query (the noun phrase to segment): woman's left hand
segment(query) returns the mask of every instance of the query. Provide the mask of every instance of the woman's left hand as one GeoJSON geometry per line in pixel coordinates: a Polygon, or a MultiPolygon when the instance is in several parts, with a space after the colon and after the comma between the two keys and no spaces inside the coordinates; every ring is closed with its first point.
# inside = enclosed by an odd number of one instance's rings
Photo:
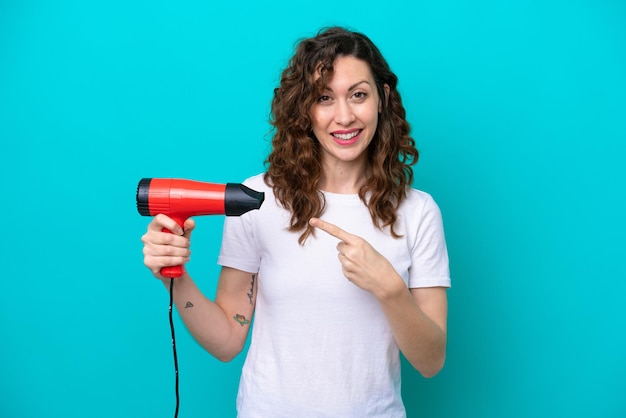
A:
{"type": "Polygon", "coordinates": [[[389,261],[368,243],[365,239],[347,232],[335,225],[317,218],[311,218],[309,222],[311,226],[318,228],[341,240],[337,245],[338,257],[342,266],[343,272],[347,279],[362,289],[372,293],[375,297],[380,298],[384,297],[401,285],[406,289],[403,282],[389,261]]]}

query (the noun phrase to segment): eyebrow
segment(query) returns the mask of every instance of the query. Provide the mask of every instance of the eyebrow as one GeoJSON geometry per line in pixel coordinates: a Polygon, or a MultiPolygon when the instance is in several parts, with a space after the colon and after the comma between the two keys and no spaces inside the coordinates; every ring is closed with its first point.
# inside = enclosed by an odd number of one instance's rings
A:
{"type": "MultiPolygon", "coordinates": [[[[352,90],[358,86],[363,83],[365,83],[371,86],[371,85],[368,80],[363,80],[351,85],[348,89],[348,91],[352,90]]],[[[333,92],[332,88],[331,88],[328,86],[326,86],[325,89],[331,92],[333,92]]]]}

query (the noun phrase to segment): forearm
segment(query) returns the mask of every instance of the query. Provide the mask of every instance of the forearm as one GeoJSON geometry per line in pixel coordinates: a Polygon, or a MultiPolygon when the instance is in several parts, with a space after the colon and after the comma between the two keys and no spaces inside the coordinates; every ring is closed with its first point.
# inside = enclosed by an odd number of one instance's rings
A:
{"type": "MultiPolygon", "coordinates": [[[[223,361],[228,361],[237,355],[243,347],[234,336],[232,322],[220,306],[203,295],[189,275],[185,273],[182,277],[174,279],[173,296],[175,305],[180,316],[188,330],[199,344],[215,357],[223,361]]],[[[170,281],[168,280],[163,282],[169,292],[170,281]]]]}
{"type": "Polygon", "coordinates": [[[440,293],[435,295],[440,299],[430,305],[438,305],[429,316],[419,305],[416,299],[409,289],[408,290],[403,282],[392,290],[383,295],[379,295],[378,299],[390,325],[395,339],[401,351],[412,366],[416,369],[425,377],[432,377],[440,371],[445,361],[446,349],[445,313],[447,309],[445,302],[445,292],[442,300],[440,293]],[[444,324],[438,324],[431,316],[437,316],[437,321],[444,324]]]}

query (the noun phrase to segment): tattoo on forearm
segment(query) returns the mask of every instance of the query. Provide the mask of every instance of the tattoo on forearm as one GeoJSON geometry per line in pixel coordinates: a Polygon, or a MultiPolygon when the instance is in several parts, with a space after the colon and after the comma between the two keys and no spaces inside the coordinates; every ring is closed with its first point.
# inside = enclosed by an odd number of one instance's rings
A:
{"type": "Polygon", "coordinates": [[[234,317],[234,318],[242,327],[245,325],[249,324],[250,322],[249,320],[245,318],[245,316],[238,314],[237,313],[234,317]]]}
{"type": "Polygon", "coordinates": [[[249,293],[247,295],[249,299],[250,304],[252,305],[253,303],[253,299],[254,283],[256,278],[256,274],[252,274],[251,279],[251,285],[249,293]]]}
{"type": "Polygon", "coordinates": [[[193,308],[195,306],[189,301],[187,301],[185,307],[185,309],[189,308],[193,308]]]}

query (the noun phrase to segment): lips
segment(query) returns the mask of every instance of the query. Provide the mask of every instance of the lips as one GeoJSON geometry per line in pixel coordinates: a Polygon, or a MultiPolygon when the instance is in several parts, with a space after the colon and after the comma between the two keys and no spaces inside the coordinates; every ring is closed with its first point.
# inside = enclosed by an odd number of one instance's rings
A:
{"type": "Polygon", "coordinates": [[[337,131],[330,133],[335,142],[341,145],[350,145],[356,142],[360,136],[362,129],[352,129],[354,130],[342,131],[337,131]]]}

